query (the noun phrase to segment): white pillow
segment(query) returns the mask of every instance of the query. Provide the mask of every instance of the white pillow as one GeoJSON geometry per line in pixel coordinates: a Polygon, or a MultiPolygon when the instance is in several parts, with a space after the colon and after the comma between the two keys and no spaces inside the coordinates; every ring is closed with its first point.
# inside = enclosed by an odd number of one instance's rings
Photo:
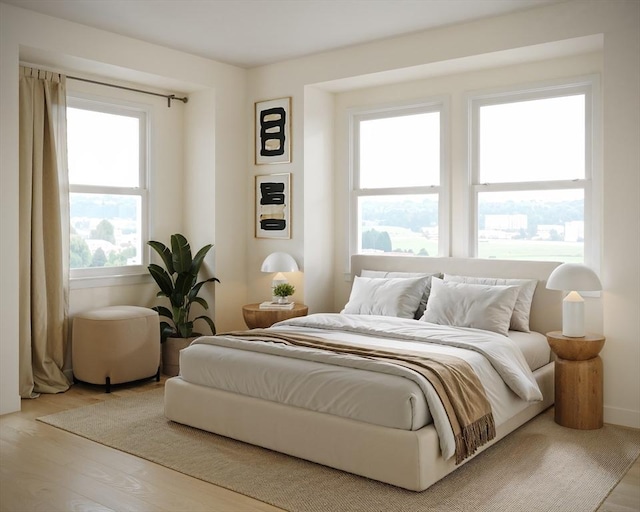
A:
{"type": "Polygon", "coordinates": [[[460,276],[444,274],[444,282],[458,282],[470,284],[476,284],[510,286],[519,286],[519,291],[515,306],[511,317],[510,326],[511,330],[526,332],[530,332],[529,320],[532,301],[537,284],[537,280],[533,279],[514,279],[492,278],[460,276]]]}
{"type": "Polygon", "coordinates": [[[476,328],[496,332],[507,336],[511,317],[518,294],[519,288],[515,286],[496,286],[451,282],[447,282],[437,278],[432,278],[432,285],[430,298],[424,315],[421,320],[437,324],[476,328]]]}
{"type": "Polygon", "coordinates": [[[419,305],[414,315],[414,319],[420,319],[423,315],[425,311],[431,287],[431,276],[440,277],[443,275],[439,273],[421,273],[399,272],[393,272],[369,270],[363,270],[361,272],[361,277],[378,278],[405,278],[426,277],[427,279],[425,289],[420,301],[419,305]]]}
{"type": "Polygon", "coordinates": [[[356,276],[352,288],[349,300],[341,313],[350,314],[382,315],[413,319],[426,285],[427,277],[409,278],[369,278],[356,276]]]}

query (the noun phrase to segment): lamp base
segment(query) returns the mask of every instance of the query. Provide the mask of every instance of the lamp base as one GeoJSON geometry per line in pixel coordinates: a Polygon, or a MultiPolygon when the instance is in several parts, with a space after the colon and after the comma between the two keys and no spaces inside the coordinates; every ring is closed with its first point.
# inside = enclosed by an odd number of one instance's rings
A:
{"type": "Polygon", "coordinates": [[[584,301],[580,295],[576,292],[572,290],[563,301],[563,321],[562,334],[567,337],[574,337],[576,338],[585,336],[584,319],[584,301]]]}

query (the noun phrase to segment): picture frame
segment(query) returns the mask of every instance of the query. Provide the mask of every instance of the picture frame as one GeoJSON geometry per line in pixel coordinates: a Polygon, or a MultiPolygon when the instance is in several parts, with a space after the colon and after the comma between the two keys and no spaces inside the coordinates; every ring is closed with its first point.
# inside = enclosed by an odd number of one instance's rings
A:
{"type": "Polygon", "coordinates": [[[255,165],[286,163],[291,163],[291,97],[255,102],[255,165]]]}
{"type": "Polygon", "coordinates": [[[291,239],[291,173],[281,173],[276,174],[260,175],[255,176],[255,238],[291,239]]]}

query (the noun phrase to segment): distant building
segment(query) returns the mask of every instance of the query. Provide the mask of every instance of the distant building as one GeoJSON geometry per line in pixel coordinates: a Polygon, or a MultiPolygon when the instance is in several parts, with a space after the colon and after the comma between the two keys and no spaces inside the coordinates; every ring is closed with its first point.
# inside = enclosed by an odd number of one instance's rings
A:
{"type": "Polygon", "coordinates": [[[559,241],[560,240],[564,240],[565,226],[560,224],[558,225],[547,225],[541,224],[537,226],[537,231],[536,235],[538,239],[545,240],[550,240],[554,239],[559,241]]]}
{"type": "Polygon", "coordinates": [[[514,237],[513,233],[505,230],[478,230],[478,240],[488,240],[492,239],[497,240],[510,240],[514,237]]]}
{"type": "Polygon", "coordinates": [[[490,231],[518,231],[527,229],[528,221],[527,215],[522,214],[506,215],[495,215],[485,215],[485,230],[490,231]]]}
{"type": "Polygon", "coordinates": [[[576,242],[584,240],[584,221],[573,221],[565,223],[564,236],[564,241],[571,242],[576,242]]]}

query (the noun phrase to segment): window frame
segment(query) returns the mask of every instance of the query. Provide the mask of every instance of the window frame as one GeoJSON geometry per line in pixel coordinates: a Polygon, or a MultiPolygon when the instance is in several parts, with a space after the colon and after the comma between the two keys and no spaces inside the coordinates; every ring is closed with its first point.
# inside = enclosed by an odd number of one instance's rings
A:
{"type": "Polygon", "coordinates": [[[151,110],[149,106],[111,98],[100,97],[77,92],[67,91],[67,108],[76,108],[109,114],[120,115],[137,118],[139,122],[139,148],[138,187],[119,187],[95,185],[80,185],[69,183],[69,193],[112,194],[140,197],[140,215],[141,263],[137,265],[91,268],[70,269],[69,275],[72,288],[82,288],[123,284],[123,278],[130,284],[141,282],[146,282],[148,275],[149,253],[145,241],[149,238],[150,226],[149,201],[149,152],[151,136],[151,110]]]}
{"type": "Polygon", "coordinates": [[[528,86],[524,85],[467,94],[467,105],[468,197],[467,254],[473,258],[478,258],[478,197],[481,192],[505,192],[559,190],[584,190],[584,220],[585,226],[584,249],[584,263],[594,268],[600,268],[601,198],[601,124],[599,75],[583,76],[528,86]],[[585,178],[551,181],[540,181],[485,183],[480,183],[479,152],[479,112],[481,107],[486,106],[575,95],[585,94],[585,178]]]}
{"type": "MultiPolygon", "coordinates": [[[[348,108],[347,112],[349,121],[349,149],[350,153],[349,164],[349,193],[350,201],[348,238],[349,256],[359,254],[359,241],[361,237],[358,206],[359,197],[415,195],[438,195],[438,254],[433,256],[443,256],[449,253],[450,241],[449,193],[450,185],[449,158],[449,100],[444,97],[437,97],[418,102],[404,102],[372,107],[348,108]],[[439,185],[430,185],[410,187],[360,188],[359,128],[361,121],[398,117],[435,112],[439,113],[440,143],[440,162],[439,185]]],[[[415,255],[417,257],[429,257],[415,255]]]]}

